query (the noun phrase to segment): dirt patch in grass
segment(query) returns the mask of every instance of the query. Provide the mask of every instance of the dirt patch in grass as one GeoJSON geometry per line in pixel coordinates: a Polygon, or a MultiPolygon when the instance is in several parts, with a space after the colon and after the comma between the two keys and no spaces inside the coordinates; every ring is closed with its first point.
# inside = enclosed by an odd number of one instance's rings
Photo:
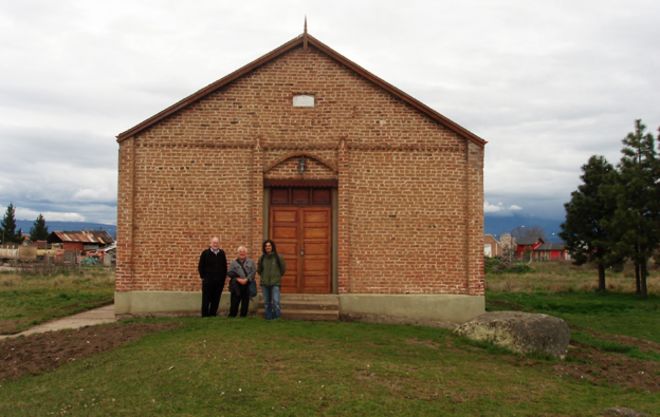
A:
{"type": "Polygon", "coordinates": [[[412,346],[425,346],[429,348],[433,348],[435,349],[440,348],[440,344],[436,341],[430,340],[426,340],[414,338],[410,338],[412,339],[407,339],[406,338],[405,343],[412,346]]]}
{"type": "Polygon", "coordinates": [[[561,375],[597,384],[617,385],[632,389],[653,392],[660,392],[660,363],[653,361],[648,361],[631,358],[626,355],[604,352],[590,346],[572,342],[568,354],[570,360],[556,364],[553,369],[561,375]]]}
{"type": "MultiPolygon", "coordinates": [[[[502,352],[498,354],[498,359],[514,366],[525,367],[545,367],[549,365],[554,373],[563,377],[591,383],[595,385],[619,386],[639,391],[660,392],[660,362],[635,358],[619,353],[602,351],[593,346],[571,341],[566,361],[548,362],[542,359],[502,352]]],[[[442,347],[442,349],[451,349],[455,351],[483,351],[482,347],[470,345],[464,342],[459,346],[451,345],[442,347]]],[[[648,342],[640,339],[624,337],[630,344],[639,347],[653,345],[653,342],[648,342]]]]}
{"type": "Polygon", "coordinates": [[[660,353],[660,343],[638,338],[622,335],[616,335],[608,334],[606,335],[602,333],[592,332],[597,337],[607,338],[619,343],[626,345],[634,346],[638,348],[643,352],[653,352],[660,353]]]}
{"type": "Polygon", "coordinates": [[[21,324],[21,320],[0,320],[0,335],[12,334],[17,332],[21,324]]]}
{"type": "Polygon", "coordinates": [[[63,365],[103,351],[109,351],[129,342],[137,340],[149,333],[177,327],[176,323],[116,323],[108,325],[92,326],[79,329],[57,331],[0,340],[0,380],[17,378],[27,374],[34,375],[43,373],[63,365]]]}

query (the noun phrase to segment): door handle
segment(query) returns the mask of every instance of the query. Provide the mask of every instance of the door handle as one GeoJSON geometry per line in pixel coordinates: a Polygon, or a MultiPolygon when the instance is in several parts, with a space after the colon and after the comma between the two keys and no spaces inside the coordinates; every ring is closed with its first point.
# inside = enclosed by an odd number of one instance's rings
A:
{"type": "Polygon", "coordinates": [[[304,256],[304,250],[301,250],[300,252],[300,256],[304,256]]]}

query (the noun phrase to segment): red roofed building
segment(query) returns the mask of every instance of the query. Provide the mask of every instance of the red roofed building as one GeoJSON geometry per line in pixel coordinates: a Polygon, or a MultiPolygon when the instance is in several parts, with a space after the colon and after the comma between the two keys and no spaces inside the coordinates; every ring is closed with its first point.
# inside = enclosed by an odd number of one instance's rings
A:
{"type": "Polygon", "coordinates": [[[112,244],[114,240],[107,231],[54,231],[48,235],[47,242],[50,244],[61,244],[63,250],[75,250],[79,251],[88,250],[95,250],[112,244]]]}
{"type": "Polygon", "coordinates": [[[546,243],[541,237],[537,241],[523,241],[517,242],[516,250],[515,254],[517,258],[523,260],[529,260],[531,256],[531,260],[544,260],[548,261],[561,260],[568,260],[569,256],[564,244],[562,243],[546,243]]]}

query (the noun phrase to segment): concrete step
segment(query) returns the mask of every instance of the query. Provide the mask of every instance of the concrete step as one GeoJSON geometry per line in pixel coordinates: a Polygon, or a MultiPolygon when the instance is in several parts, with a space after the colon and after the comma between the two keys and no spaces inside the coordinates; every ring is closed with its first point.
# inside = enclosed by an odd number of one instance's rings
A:
{"type": "MultiPolygon", "coordinates": [[[[339,319],[339,300],[336,295],[320,294],[282,294],[280,302],[281,312],[282,318],[296,320],[311,320],[333,321],[339,319]]],[[[264,309],[263,301],[261,298],[258,307],[258,314],[263,315],[264,309]]]]}
{"type": "Polygon", "coordinates": [[[337,295],[333,294],[290,294],[281,294],[281,301],[309,301],[323,303],[338,303],[339,299],[337,295]]]}
{"type": "MultiPolygon", "coordinates": [[[[338,303],[330,303],[326,302],[324,303],[305,301],[281,300],[280,304],[281,310],[310,310],[333,311],[338,311],[339,307],[338,303]]],[[[262,301],[259,304],[259,309],[263,309],[264,305],[262,301]]]]}
{"type": "MultiPolygon", "coordinates": [[[[283,319],[292,320],[319,321],[335,321],[339,320],[339,311],[308,310],[281,310],[281,316],[283,319]]],[[[263,314],[263,311],[260,312],[263,314]]]]}

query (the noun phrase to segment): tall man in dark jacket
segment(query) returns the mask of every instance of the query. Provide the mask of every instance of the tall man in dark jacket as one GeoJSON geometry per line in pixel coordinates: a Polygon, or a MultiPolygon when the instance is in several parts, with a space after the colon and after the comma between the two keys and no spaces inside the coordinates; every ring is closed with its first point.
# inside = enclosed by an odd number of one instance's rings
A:
{"type": "Polygon", "coordinates": [[[220,302],[220,298],[224,287],[227,273],[227,261],[226,256],[223,250],[219,248],[219,238],[213,237],[210,243],[210,247],[201,253],[198,266],[199,275],[202,280],[202,302],[201,313],[202,317],[212,316],[216,316],[220,302]]]}

